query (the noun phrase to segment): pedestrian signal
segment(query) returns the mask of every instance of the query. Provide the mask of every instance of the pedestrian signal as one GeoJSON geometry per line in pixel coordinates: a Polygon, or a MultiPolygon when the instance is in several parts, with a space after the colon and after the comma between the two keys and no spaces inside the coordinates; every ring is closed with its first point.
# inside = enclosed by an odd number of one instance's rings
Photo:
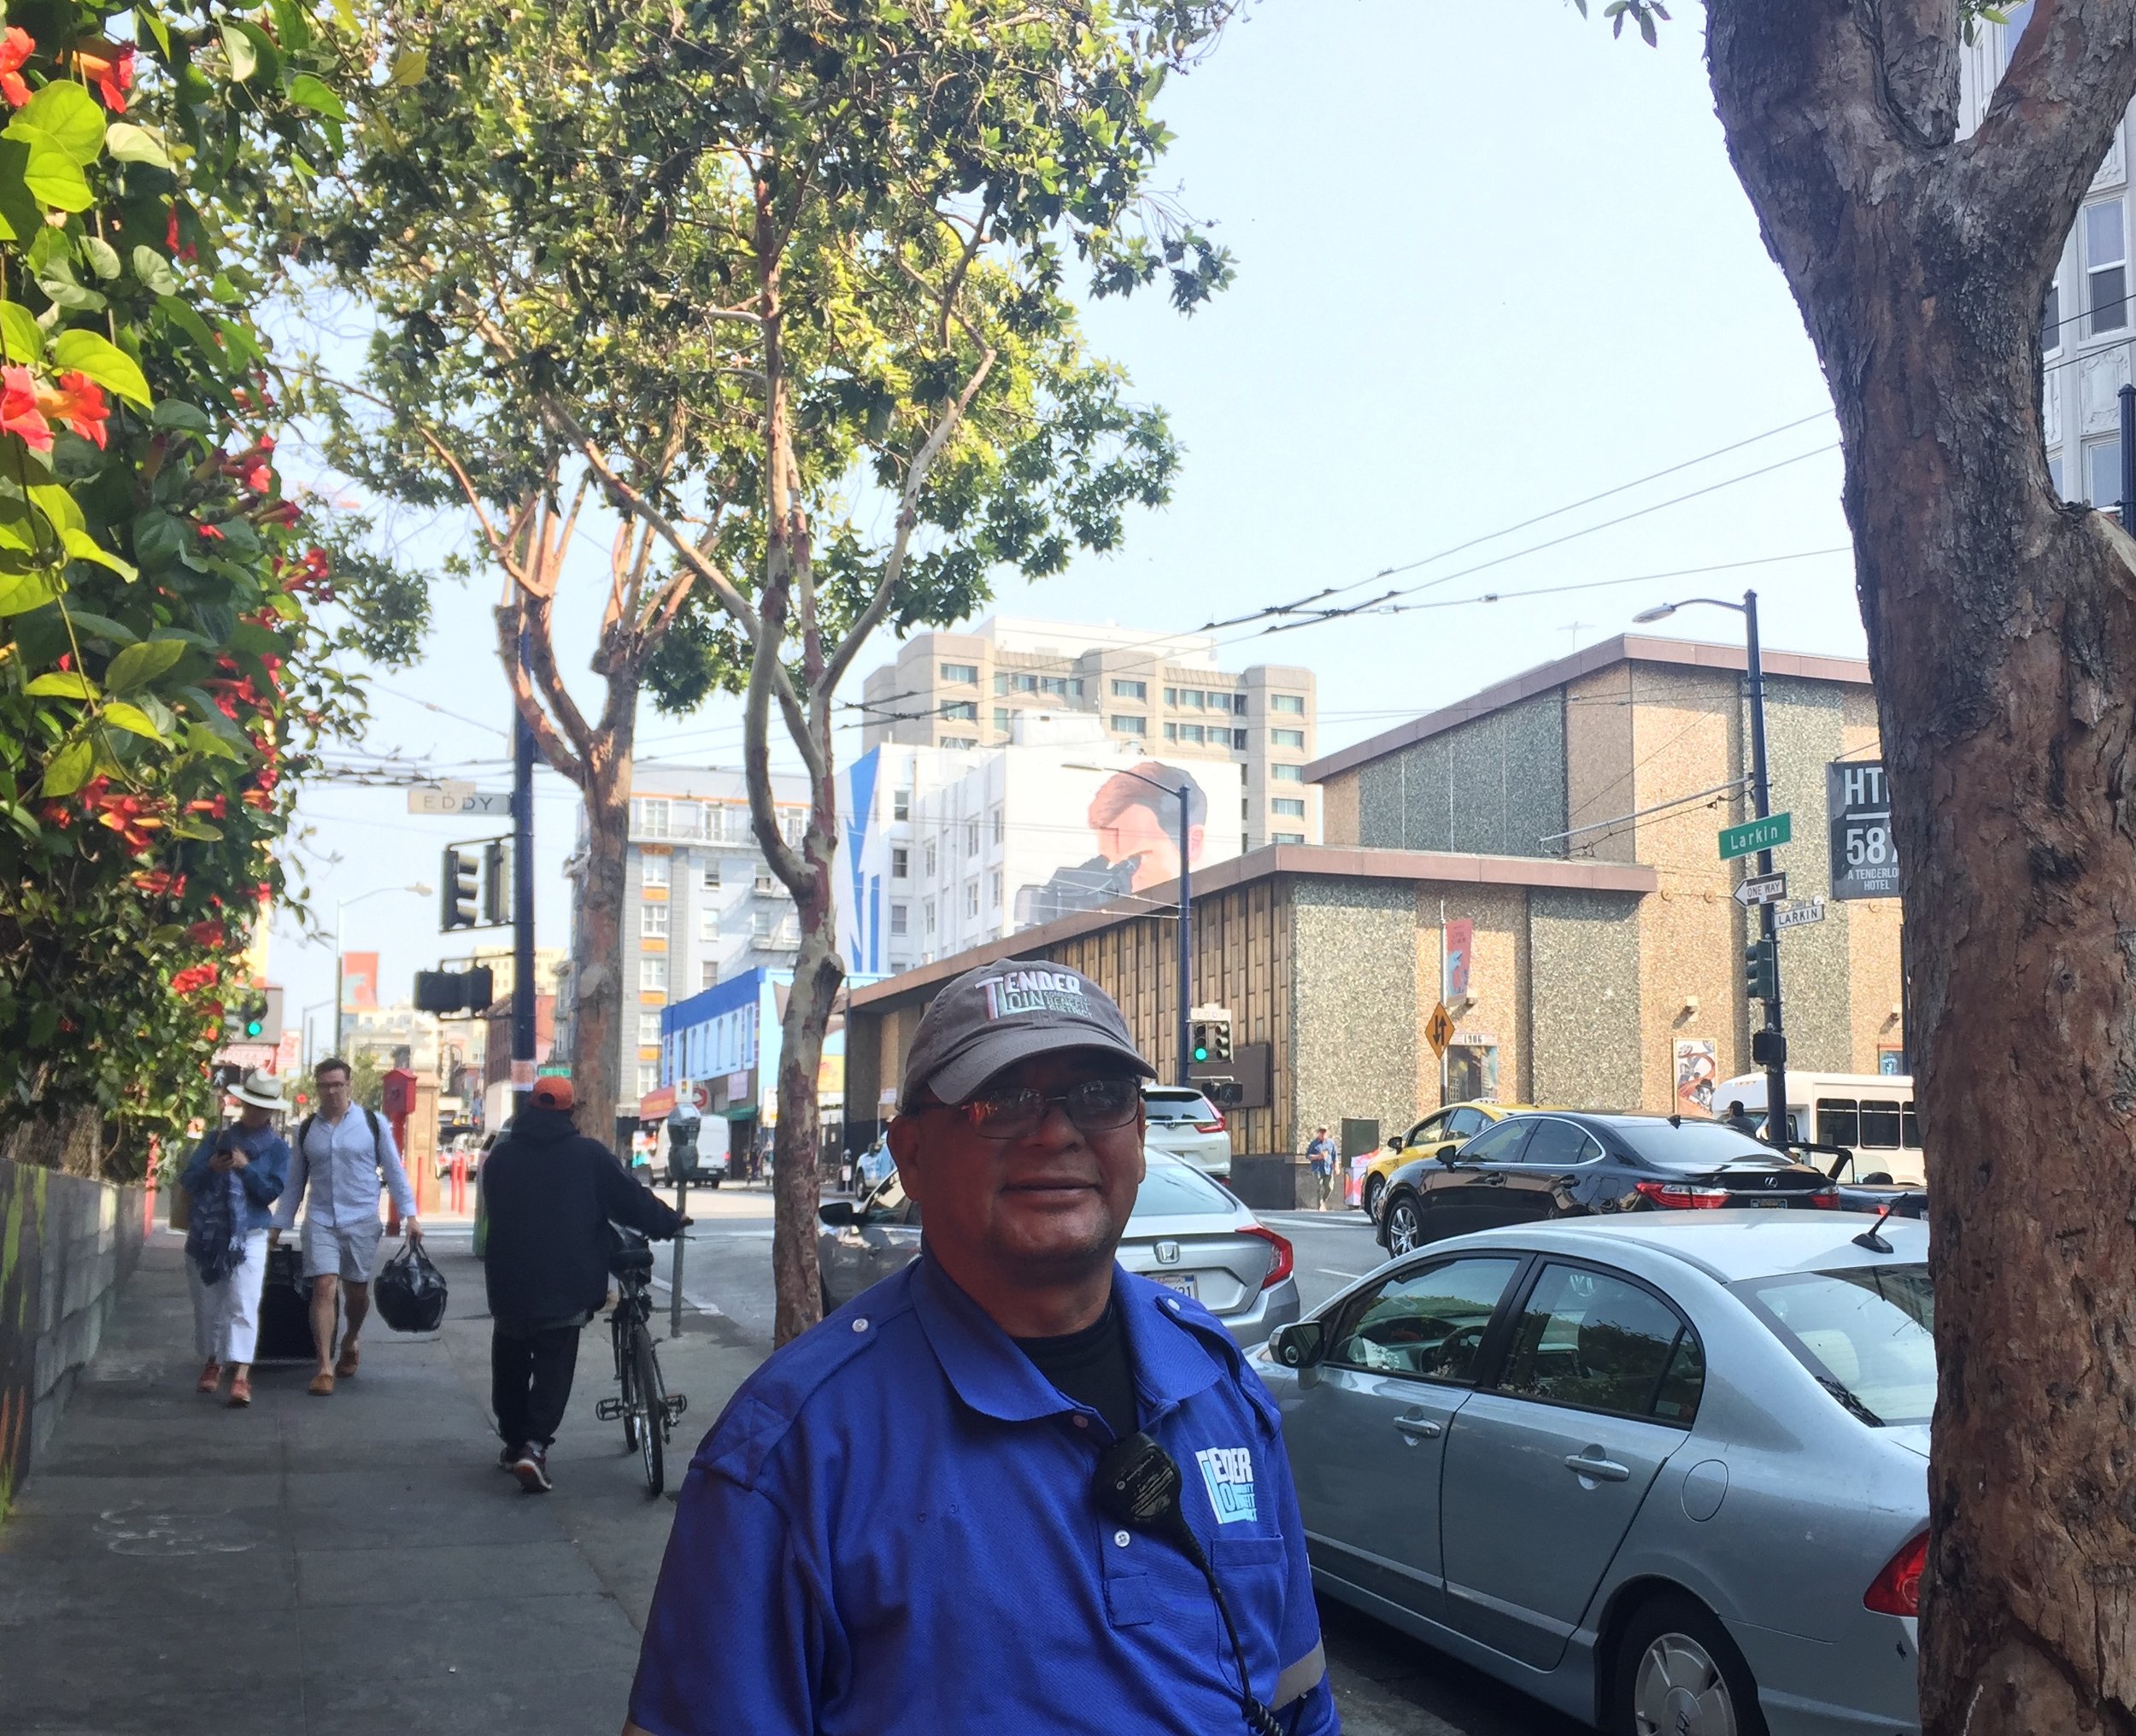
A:
{"type": "Polygon", "coordinates": [[[1748,998],[1769,1001],[1779,998],[1776,944],[1772,939],[1760,939],[1746,950],[1746,993],[1748,998]]]}

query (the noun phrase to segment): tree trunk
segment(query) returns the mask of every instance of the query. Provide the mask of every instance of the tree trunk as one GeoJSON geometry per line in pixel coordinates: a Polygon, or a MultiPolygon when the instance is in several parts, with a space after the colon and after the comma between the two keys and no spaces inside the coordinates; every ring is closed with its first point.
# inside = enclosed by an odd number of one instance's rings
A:
{"type": "MultiPolygon", "coordinates": [[[[836,947],[834,903],[828,871],[817,877],[818,893],[798,903],[802,936],[782,1031],[782,1049],[778,1082],[778,1120],[774,1145],[775,1231],[774,1235],[775,1344],[784,1344],[821,1318],[821,1294],[814,1230],[820,1197],[819,1069],[828,1026],[845,970],[836,947]]],[[[805,847],[817,856],[819,836],[813,828],[805,847]]]]}
{"type": "Polygon", "coordinates": [[[616,1115],[625,1082],[619,1077],[625,987],[622,980],[622,915],[625,901],[631,760],[627,738],[619,756],[609,750],[613,743],[601,743],[588,755],[587,782],[582,793],[587,823],[585,860],[575,898],[573,930],[574,1000],[572,1031],[571,1064],[578,1129],[606,1143],[614,1138],[616,1115]]]}
{"type": "Polygon", "coordinates": [[[1923,1606],[1922,1705],[1927,1736],[2136,1731],[2136,1496],[2130,1430],[2136,1416],[2136,807],[2132,807],[2136,546],[2102,514],[2055,500],[2041,443],[2039,311],[2047,277],[2111,126],[2136,87],[2136,53],[2090,62],[2098,143],[1994,162],[1994,140],[1954,141],[1957,12],[1951,0],[1892,0],[1877,20],[1840,0],[1710,0],[1711,80],[1733,158],[1802,309],[1833,392],[1846,449],[1846,495],[1904,879],[1908,1031],[1929,1175],[1939,1375],[1929,1482],[1932,1541],[1923,1606]]]}

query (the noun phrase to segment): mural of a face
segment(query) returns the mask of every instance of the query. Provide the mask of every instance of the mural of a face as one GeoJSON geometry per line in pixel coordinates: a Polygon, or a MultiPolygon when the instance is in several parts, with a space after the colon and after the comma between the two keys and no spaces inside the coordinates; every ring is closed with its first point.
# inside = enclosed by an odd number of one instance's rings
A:
{"type": "MultiPolygon", "coordinates": [[[[1118,805],[1111,784],[1102,786],[1091,805],[1089,819],[1100,853],[1106,861],[1115,864],[1138,858],[1131,885],[1137,890],[1177,878],[1179,872],[1176,806],[1166,801],[1169,817],[1141,800],[1118,805]]],[[[1190,863],[1198,862],[1204,853],[1206,827],[1190,824],[1188,838],[1190,863]]]]}

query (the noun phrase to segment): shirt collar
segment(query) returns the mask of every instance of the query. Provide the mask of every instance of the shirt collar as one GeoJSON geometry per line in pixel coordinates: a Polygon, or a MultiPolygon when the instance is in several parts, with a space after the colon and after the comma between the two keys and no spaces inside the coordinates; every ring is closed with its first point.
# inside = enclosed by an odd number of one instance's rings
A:
{"type": "MultiPolygon", "coordinates": [[[[949,1384],[969,1408],[1002,1421],[1027,1422],[1072,1411],[1077,1407],[1056,1390],[1003,1329],[955,1283],[924,1246],[912,1281],[915,1312],[949,1384]]],[[[1165,1290],[1116,1266],[1113,1287],[1127,1337],[1137,1393],[1145,1416],[1153,1421],[1215,1383],[1222,1370],[1189,1325],[1164,1307],[1165,1290]]]]}

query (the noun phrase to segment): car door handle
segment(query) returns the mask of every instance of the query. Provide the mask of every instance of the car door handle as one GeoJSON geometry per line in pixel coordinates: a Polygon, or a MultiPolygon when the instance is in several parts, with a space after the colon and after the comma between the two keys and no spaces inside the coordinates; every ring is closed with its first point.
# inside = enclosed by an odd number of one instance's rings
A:
{"type": "Polygon", "coordinates": [[[1590,1458],[1580,1453],[1564,1457],[1564,1463],[1566,1468],[1582,1476],[1599,1481],[1618,1482],[1628,1481],[1630,1475],[1629,1469],[1625,1465],[1604,1458],[1590,1458]]]}
{"type": "Polygon", "coordinates": [[[1444,1434],[1444,1427],[1441,1422],[1429,1419],[1403,1416],[1394,1419],[1394,1427],[1414,1444],[1418,1441],[1438,1439],[1444,1434]]]}

